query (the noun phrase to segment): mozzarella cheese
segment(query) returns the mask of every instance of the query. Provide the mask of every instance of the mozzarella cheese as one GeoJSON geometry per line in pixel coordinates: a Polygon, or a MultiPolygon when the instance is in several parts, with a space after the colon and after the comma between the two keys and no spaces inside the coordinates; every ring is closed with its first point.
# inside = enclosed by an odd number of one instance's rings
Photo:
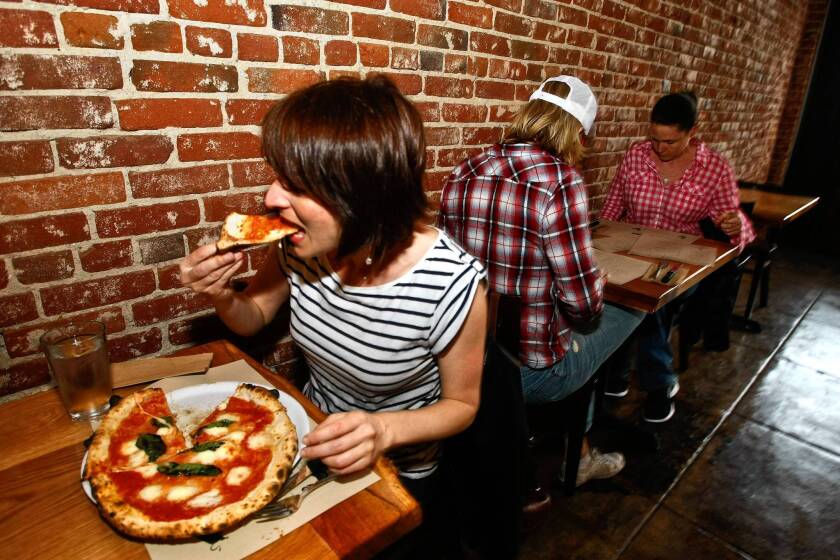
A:
{"type": "Polygon", "coordinates": [[[212,507],[219,504],[222,500],[222,497],[218,489],[213,489],[209,491],[199,495],[194,498],[187,503],[188,507],[199,508],[212,507]]]}
{"type": "Polygon", "coordinates": [[[162,436],[166,435],[170,433],[171,429],[170,427],[160,427],[156,432],[156,434],[162,436]]]}
{"type": "Polygon", "coordinates": [[[121,454],[127,456],[132,454],[138,451],[138,449],[136,445],[135,440],[131,440],[125,442],[120,449],[121,454]]]}
{"type": "Polygon", "coordinates": [[[179,486],[175,486],[170,489],[166,497],[170,501],[180,502],[190,498],[199,492],[199,489],[192,486],[184,485],[179,486]]]}
{"type": "Polygon", "coordinates": [[[139,467],[135,470],[145,478],[150,478],[158,472],[156,464],[150,464],[139,467]]]}
{"type": "Polygon", "coordinates": [[[139,497],[145,501],[149,501],[149,502],[157,500],[163,494],[163,490],[162,486],[158,485],[151,485],[142,489],[139,493],[139,497]]]}
{"type": "Polygon", "coordinates": [[[244,466],[237,466],[230,470],[226,478],[226,483],[232,486],[236,486],[240,485],[243,481],[249,477],[251,472],[251,468],[244,466]]]}
{"type": "Polygon", "coordinates": [[[248,439],[247,444],[248,448],[253,449],[258,449],[262,448],[267,447],[272,443],[270,436],[265,432],[260,432],[251,435],[248,439]]]}
{"type": "Polygon", "coordinates": [[[242,237],[242,231],[243,231],[245,222],[248,217],[249,216],[237,213],[232,213],[228,216],[227,216],[223,225],[225,232],[230,236],[236,238],[242,237]]]}
{"type": "Polygon", "coordinates": [[[129,467],[135,467],[143,464],[147,462],[148,458],[147,454],[141,450],[137,450],[137,451],[128,456],[127,463],[129,467]]]}
{"type": "Polygon", "coordinates": [[[207,465],[225,461],[233,457],[233,446],[229,444],[225,444],[214,450],[207,450],[199,452],[195,455],[194,460],[195,462],[207,465]]]}
{"type": "Polygon", "coordinates": [[[234,431],[224,436],[224,440],[233,442],[237,443],[241,443],[244,438],[246,434],[244,431],[234,431]]]}
{"type": "Polygon", "coordinates": [[[232,413],[227,413],[219,415],[216,419],[217,421],[222,420],[229,420],[233,422],[238,422],[240,418],[239,415],[232,413]]]}
{"type": "Polygon", "coordinates": [[[221,436],[229,432],[229,428],[222,426],[216,426],[218,427],[204,428],[203,432],[214,438],[221,436]]]}

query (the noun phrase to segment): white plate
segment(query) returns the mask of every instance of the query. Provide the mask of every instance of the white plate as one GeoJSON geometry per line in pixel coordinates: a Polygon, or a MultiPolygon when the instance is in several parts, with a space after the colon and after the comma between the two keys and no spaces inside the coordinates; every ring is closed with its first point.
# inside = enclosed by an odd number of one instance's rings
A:
{"type": "MultiPolygon", "coordinates": [[[[240,383],[236,382],[220,382],[190,386],[171,391],[166,395],[171,409],[177,419],[177,423],[184,433],[189,433],[224,400],[233,394],[240,383]]],[[[308,416],[300,403],[291,396],[279,390],[279,398],[296,429],[298,438],[298,450],[303,447],[303,437],[310,429],[308,416]]],[[[81,483],[85,493],[91,501],[95,501],[88,481],[83,479],[81,483]]],[[[86,451],[81,466],[81,473],[83,477],[87,458],[86,451]]],[[[278,390],[269,385],[259,385],[270,390],[278,390]]]]}

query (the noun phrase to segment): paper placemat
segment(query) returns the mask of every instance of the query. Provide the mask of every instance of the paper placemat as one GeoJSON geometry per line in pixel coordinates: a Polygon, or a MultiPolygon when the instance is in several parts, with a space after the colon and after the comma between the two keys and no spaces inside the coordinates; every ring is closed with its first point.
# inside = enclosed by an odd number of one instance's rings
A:
{"type": "Polygon", "coordinates": [[[595,260],[599,268],[608,275],[608,283],[617,285],[621,285],[640,277],[646,272],[650,263],[634,258],[595,249],[593,251],[595,260]]]}
{"type": "Polygon", "coordinates": [[[613,235],[611,233],[603,237],[592,238],[592,244],[595,249],[612,253],[629,250],[638,239],[638,235],[629,232],[626,234],[622,233],[613,235]]]}
{"type": "Polygon", "coordinates": [[[717,255],[715,248],[688,244],[681,240],[676,240],[661,236],[644,233],[632,247],[629,252],[637,255],[680,262],[702,266],[713,264],[717,255]]]}
{"type": "MultiPolygon", "coordinates": [[[[381,477],[372,471],[355,477],[331,482],[307,496],[296,513],[286,518],[272,522],[258,523],[251,521],[226,534],[224,539],[211,545],[200,541],[171,544],[145,544],[147,551],[152,560],[179,560],[188,559],[239,560],[270,544],[336,505],[378,481],[381,477]]],[[[269,385],[271,384],[243,360],[208,369],[206,374],[167,378],[149,386],[162,388],[167,392],[187,386],[227,381],[269,385]]],[[[316,481],[311,476],[303,485],[316,481]]],[[[317,423],[309,417],[311,428],[317,423]]]]}
{"type": "Polygon", "coordinates": [[[614,222],[605,220],[600,223],[592,230],[602,236],[611,237],[623,237],[629,239],[637,239],[642,235],[651,235],[659,238],[672,240],[675,242],[692,243],[701,237],[697,235],[679,232],[646,227],[626,222],[614,222]]]}

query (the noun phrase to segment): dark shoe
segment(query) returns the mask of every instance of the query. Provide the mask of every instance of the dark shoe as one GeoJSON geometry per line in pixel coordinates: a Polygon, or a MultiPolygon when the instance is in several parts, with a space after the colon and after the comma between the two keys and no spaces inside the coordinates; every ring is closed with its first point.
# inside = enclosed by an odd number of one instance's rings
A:
{"type": "Polygon", "coordinates": [[[617,376],[615,377],[607,377],[604,391],[604,395],[613,398],[624,398],[629,392],[629,381],[623,377],[617,376]]]}
{"type": "Polygon", "coordinates": [[[524,514],[529,515],[536,515],[544,513],[551,508],[552,502],[551,495],[541,487],[536,487],[527,491],[522,509],[524,514]]]}
{"type": "Polygon", "coordinates": [[[678,383],[667,389],[663,389],[650,392],[645,403],[643,417],[644,421],[652,423],[663,423],[671,419],[675,412],[675,407],[673,401],[673,396],[676,395],[679,389],[678,383]]]}
{"type": "MultiPolygon", "coordinates": [[[[522,508],[522,523],[521,528],[524,534],[530,532],[541,526],[547,520],[552,504],[552,500],[551,496],[547,491],[540,487],[536,487],[527,491],[524,500],[522,508]]],[[[481,558],[480,555],[475,558],[481,558]]]]}

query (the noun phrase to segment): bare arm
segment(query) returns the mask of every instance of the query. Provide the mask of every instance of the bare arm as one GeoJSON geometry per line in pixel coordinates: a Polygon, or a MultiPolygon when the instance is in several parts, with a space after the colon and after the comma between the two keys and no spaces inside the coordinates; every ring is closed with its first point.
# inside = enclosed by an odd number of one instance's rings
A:
{"type": "Polygon", "coordinates": [[[371,413],[359,411],[333,414],[304,438],[305,447],[301,454],[307,458],[320,458],[333,470],[343,474],[358,471],[373,465],[377,458],[389,449],[415,443],[440,440],[460,432],[471,424],[478,409],[486,332],[487,310],[486,291],[483,282],[476,292],[467,318],[452,343],[437,359],[441,377],[442,395],[438,402],[417,410],[371,413]]]}
{"type": "Polygon", "coordinates": [[[289,288],[288,283],[279,266],[273,245],[259,272],[252,278],[245,292],[236,292],[230,286],[230,280],[242,267],[245,261],[245,255],[238,252],[218,253],[214,243],[197,248],[179,264],[181,283],[195,292],[208,295],[212,300],[219,316],[228,327],[238,334],[245,336],[254,334],[264,327],[274,316],[279,308],[289,298],[289,288]]]}

